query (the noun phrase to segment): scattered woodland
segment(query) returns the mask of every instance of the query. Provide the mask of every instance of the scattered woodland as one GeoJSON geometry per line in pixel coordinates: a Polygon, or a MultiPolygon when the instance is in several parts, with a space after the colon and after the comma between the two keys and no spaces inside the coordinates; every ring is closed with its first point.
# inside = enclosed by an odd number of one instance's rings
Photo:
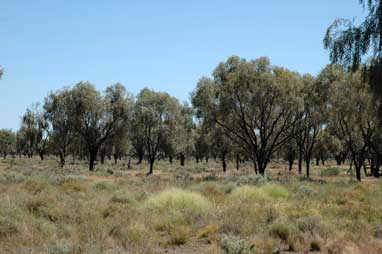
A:
{"type": "MultiPolygon", "coordinates": [[[[272,64],[270,58],[247,59],[234,55],[217,65],[209,77],[201,77],[190,95],[190,103],[182,102],[168,93],[144,88],[135,96],[121,83],[112,84],[103,91],[98,91],[93,83],[83,81],[50,93],[25,111],[18,130],[0,129],[0,253],[92,254],[97,253],[209,253],[234,254],[265,253],[382,253],[382,187],[380,178],[382,159],[382,36],[382,3],[378,0],[359,1],[368,14],[363,23],[356,25],[348,20],[338,19],[328,29],[324,39],[324,47],[329,51],[331,62],[316,75],[303,74],[272,64]]],[[[0,77],[7,74],[0,67],[0,77]]]]}

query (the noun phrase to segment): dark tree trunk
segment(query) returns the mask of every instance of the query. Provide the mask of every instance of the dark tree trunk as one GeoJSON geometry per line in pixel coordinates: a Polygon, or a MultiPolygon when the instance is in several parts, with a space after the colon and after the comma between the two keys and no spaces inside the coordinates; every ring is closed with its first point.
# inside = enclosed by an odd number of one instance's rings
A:
{"type": "Polygon", "coordinates": [[[173,157],[171,156],[169,156],[169,163],[172,164],[173,162],[173,157]]]}
{"type": "Polygon", "coordinates": [[[223,151],[222,154],[222,160],[223,172],[226,172],[226,156],[227,152],[225,151],[223,151]]]}
{"type": "Polygon", "coordinates": [[[294,162],[293,158],[289,158],[288,163],[289,161],[289,172],[291,172],[293,167],[294,162]]]}
{"type": "Polygon", "coordinates": [[[62,168],[65,166],[66,160],[65,162],[65,157],[63,153],[64,152],[59,152],[60,163],[60,167],[62,168]]]}
{"type": "Polygon", "coordinates": [[[96,159],[97,155],[97,150],[94,150],[90,152],[89,155],[89,171],[93,171],[94,169],[96,159]]]}
{"type": "Polygon", "coordinates": [[[207,164],[209,160],[209,158],[208,157],[205,158],[206,162],[207,164]]]}
{"type": "Polygon", "coordinates": [[[309,179],[310,175],[310,159],[306,159],[306,175],[309,179]]]}
{"type": "Polygon", "coordinates": [[[117,164],[118,160],[118,153],[114,153],[114,158],[115,166],[117,164]]]}
{"type": "Polygon", "coordinates": [[[102,153],[100,155],[100,161],[103,166],[105,159],[105,155],[106,154],[102,153]]]}
{"type": "Polygon", "coordinates": [[[150,167],[149,172],[146,174],[149,175],[153,174],[153,168],[155,160],[156,159],[151,158],[149,161],[150,167]]]}
{"type": "Polygon", "coordinates": [[[139,153],[138,156],[138,160],[137,164],[141,164],[143,160],[143,153],[139,153]]]}
{"type": "Polygon", "coordinates": [[[378,155],[377,154],[374,165],[374,169],[373,176],[377,178],[380,176],[380,159],[378,155]]]}
{"type": "Polygon", "coordinates": [[[128,163],[127,167],[128,165],[128,169],[132,168],[131,167],[131,159],[129,157],[128,163]]]}
{"type": "Polygon", "coordinates": [[[334,156],[334,157],[338,166],[340,166],[342,162],[342,160],[341,156],[337,155],[334,156]]]}
{"type": "Polygon", "coordinates": [[[316,166],[319,166],[319,157],[317,157],[316,160],[316,166]]]}
{"type": "Polygon", "coordinates": [[[197,165],[199,162],[199,158],[200,157],[196,156],[196,161],[197,165]]]}
{"type": "Polygon", "coordinates": [[[180,154],[180,165],[183,166],[185,165],[185,155],[184,154],[180,154]]]}
{"type": "Polygon", "coordinates": [[[361,181],[361,170],[362,166],[356,166],[355,164],[356,176],[357,180],[360,181],[361,181]]]}
{"type": "Polygon", "coordinates": [[[303,153],[301,148],[299,152],[298,165],[298,172],[300,176],[302,173],[302,169],[303,153]]]}
{"type": "Polygon", "coordinates": [[[236,170],[238,171],[240,167],[240,155],[238,154],[236,154],[236,170]]]}

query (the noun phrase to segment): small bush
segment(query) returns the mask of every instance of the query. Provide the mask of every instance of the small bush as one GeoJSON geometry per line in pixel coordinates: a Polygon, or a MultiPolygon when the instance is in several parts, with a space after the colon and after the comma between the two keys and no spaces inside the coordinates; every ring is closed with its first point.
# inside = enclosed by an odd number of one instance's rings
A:
{"type": "Polygon", "coordinates": [[[114,194],[111,199],[111,202],[125,204],[130,203],[134,200],[126,193],[122,192],[118,192],[114,194]]]}
{"type": "Polygon", "coordinates": [[[85,177],[80,175],[60,175],[62,176],[57,176],[53,178],[52,183],[55,185],[59,186],[65,183],[66,182],[80,182],[85,180],[85,177]]]}
{"type": "Polygon", "coordinates": [[[19,231],[18,225],[14,218],[8,217],[0,217],[0,237],[3,237],[18,233],[19,231]]]}
{"type": "Polygon", "coordinates": [[[287,241],[289,237],[290,233],[289,227],[287,225],[283,224],[273,224],[271,227],[269,232],[271,236],[279,239],[285,241],[287,241]]]}
{"type": "Polygon", "coordinates": [[[211,203],[207,199],[201,195],[197,193],[182,190],[178,189],[170,189],[153,195],[147,199],[144,205],[144,208],[154,215],[165,215],[179,222],[185,221],[186,223],[190,223],[194,219],[199,216],[206,214],[211,207],[211,203]]]}
{"type": "Polygon", "coordinates": [[[65,241],[62,241],[58,242],[53,242],[48,244],[47,249],[47,253],[50,254],[69,254],[76,253],[76,248],[74,247],[69,243],[65,241]]]}
{"type": "Polygon", "coordinates": [[[102,181],[100,182],[96,182],[93,186],[94,189],[102,191],[108,190],[112,190],[115,189],[115,185],[112,182],[108,181],[102,181]]]}
{"type": "Polygon", "coordinates": [[[231,194],[231,197],[242,200],[263,201],[265,201],[271,199],[280,199],[285,198],[289,196],[289,192],[284,187],[272,184],[268,184],[270,185],[265,185],[261,187],[249,186],[245,186],[239,187],[233,190],[231,194]]]}
{"type": "Polygon", "coordinates": [[[285,198],[289,197],[289,193],[287,189],[279,185],[272,184],[268,184],[261,187],[262,191],[263,191],[270,197],[274,199],[285,198]]]}
{"type": "Polygon", "coordinates": [[[321,218],[313,217],[303,217],[305,218],[300,218],[297,222],[297,227],[301,232],[306,233],[314,234],[314,232],[316,232],[320,230],[320,224],[321,226],[320,219],[321,218]]]}
{"type": "Polygon", "coordinates": [[[310,251],[314,252],[318,252],[321,251],[320,243],[319,242],[314,240],[314,242],[313,240],[310,244],[310,251]]]}
{"type": "Polygon", "coordinates": [[[11,171],[13,172],[6,172],[1,175],[0,176],[0,183],[7,184],[14,184],[23,182],[25,180],[25,176],[19,173],[15,172],[11,171]]]}
{"type": "Polygon", "coordinates": [[[170,233],[170,238],[168,242],[171,245],[182,245],[186,243],[187,241],[188,236],[189,232],[188,228],[184,226],[175,226],[177,227],[172,227],[169,233],[170,233]]]}
{"type": "Polygon", "coordinates": [[[321,171],[321,174],[320,172],[321,177],[325,177],[336,176],[340,174],[340,170],[336,167],[330,167],[328,168],[327,168],[321,171]]]}
{"type": "Polygon", "coordinates": [[[254,246],[249,246],[246,241],[237,236],[230,234],[223,234],[220,241],[220,245],[222,250],[224,254],[249,254],[254,248],[254,246]]]}
{"type": "Polygon", "coordinates": [[[86,191],[86,187],[84,186],[82,182],[78,181],[68,181],[66,182],[65,182],[60,185],[60,189],[65,192],[84,192],[86,191]]]}

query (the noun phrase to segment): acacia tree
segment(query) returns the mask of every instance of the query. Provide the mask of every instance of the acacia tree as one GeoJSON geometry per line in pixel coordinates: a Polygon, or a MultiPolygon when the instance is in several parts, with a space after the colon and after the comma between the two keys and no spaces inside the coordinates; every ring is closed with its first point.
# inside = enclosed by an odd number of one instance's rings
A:
{"type": "Polygon", "coordinates": [[[89,170],[93,171],[98,152],[101,146],[109,139],[115,136],[127,123],[130,103],[124,86],[118,83],[107,88],[104,97],[97,91],[93,85],[87,82],[80,82],[71,90],[70,109],[71,123],[74,129],[85,143],[89,154],[89,170]]]}
{"type": "Polygon", "coordinates": [[[273,153],[296,134],[296,127],[301,115],[299,108],[303,106],[297,92],[302,80],[298,74],[279,67],[272,66],[267,58],[248,61],[235,56],[229,58],[226,62],[220,63],[213,73],[214,81],[203,78],[193,94],[202,94],[202,90],[212,90],[213,96],[206,99],[200,99],[195,104],[199,111],[204,111],[204,117],[210,115],[213,119],[235,143],[242,146],[253,161],[258,172],[263,175],[273,153]]]}
{"type": "Polygon", "coordinates": [[[362,80],[362,75],[361,70],[353,74],[349,74],[346,79],[342,81],[338,81],[333,84],[333,89],[331,97],[331,115],[329,125],[337,125],[342,137],[344,137],[346,143],[349,149],[352,161],[355,167],[357,180],[361,181],[361,170],[367,158],[367,152],[371,143],[371,139],[377,129],[374,112],[374,107],[372,104],[371,95],[367,85],[362,80]]]}
{"type": "Polygon", "coordinates": [[[0,129],[0,154],[2,154],[4,159],[5,160],[8,154],[13,153],[15,150],[15,146],[16,138],[14,133],[10,130],[4,129],[0,129]]]}
{"type": "MultiPolygon", "coordinates": [[[[330,86],[338,77],[337,72],[341,70],[336,66],[329,65],[323,69],[316,79],[309,75],[304,75],[303,80],[304,86],[302,90],[302,94],[304,101],[303,113],[300,124],[301,132],[297,136],[297,142],[299,146],[300,156],[302,152],[305,161],[307,178],[310,174],[310,165],[312,157],[315,152],[318,135],[325,125],[327,117],[328,98],[330,91],[330,86]]],[[[301,159],[300,157],[299,171],[301,174],[301,159]]]]}
{"type": "Polygon", "coordinates": [[[209,155],[210,145],[208,141],[208,135],[207,137],[208,132],[201,123],[200,124],[199,122],[193,131],[193,137],[194,149],[193,153],[195,157],[197,163],[204,158],[206,159],[206,162],[208,162],[209,155]]]}
{"type": "Polygon", "coordinates": [[[55,92],[46,97],[44,107],[45,111],[45,115],[48,121],[49,127],[51,129],[50,133],[50,137],[52,148],[58,155],[60,160],[59,165],[63,168],[66,162],[66,158],[69,153],[69,148],[75,138],[74,129],[71,122],[70,108],[71,96],[71,92],[68,88],[55,92]]]}
{"type": "Polygon", "coordinates": [[[149,174],[153,174],[153,167],[159,151],[163,145],[167,143],[169,139],[171,139],[175,131],[175,127],[177,122],[178,111],[180,107],[179,102],[168,94],[166,93],[156,92],[145,87],[137,96],[137,100],[133,108],[132,125],[142,130],[142,139],[145,143],[146,154],[150,165],[149,174]]]}
{"type": "MultiPolygon", "coordinates": [[[[324,40],[324,47],[330,51],[330,58],[332,62],[342,64],[356,72],[363,63],[366,56],[369,56],[364,67],[368,75],[367,75],[369,83],[373,89],[374,93],[380,101],[382,98],[381,94],[382,88],[382,43],[382,2],[379,0],[359,0],[359,3],[367,10],[367,14],[364,20],[359,25],[355,25],[352,21],[345,19],[336,19],[332,25],[327,30],[324,40]]],[[[379,107],[380,113],[382,112],[382,108],[379,107]]]]}
{"type": "Polygon", "coordinates": [[[26,146],[25,147],[26,152],[29,158],[32,158],[33,156],[34,151],[37,144],[38,128],[35,116],[33,112],[29,109],[27,109],[25,114],[23,115],[22,120],[22,125],[20,129],[20,131],[25,139],[26,146]]]}
{"type": "Polygon", "coordinates": [[[180,161],[180,165],[183,166],[185,165],[185,158],[192,154],[194,144],[193,141],[193,128],[194,130],[193,113],[192,108],[185,104],[178,110],[180,116],[177,116],[177,123],[175,127],[175,132],[171,141],[171,143],[174,148],[174,152],[178,157],[180,161]]]}

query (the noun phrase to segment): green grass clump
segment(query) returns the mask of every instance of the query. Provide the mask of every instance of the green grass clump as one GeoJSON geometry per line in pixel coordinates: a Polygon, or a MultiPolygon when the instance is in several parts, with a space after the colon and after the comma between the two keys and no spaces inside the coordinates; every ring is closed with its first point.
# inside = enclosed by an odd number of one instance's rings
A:
{"type": "Polygon", "coordinates": [[[331,167],[327,168],[321,171],[320,175],[321,177],[325,177],[336,176],[340,174],[340,170],[336,167],[331,167]]]}
{"type": "Polygon", "coordinates": [[[115,189],[115,185],[112,182],[108,181],[99,181],[101,182],[96,182],[93,186],[94,189],[102,191],[111,190],[115,189]]]}
{"type": "Polygon", "coordinates": [[[116,203],[127,204],[133,202],[133,200],[127,193],[119,191],[119,192],[113,194],[112,199],[111,197],[111,202],[116,203]]]}
{"type": "Polygon", "coordinates": [[[15,234],[19,232],[19,228],[17,223],[16,220],[10,217],[0,217],[0,237],[4,237],[15,234]]]}
{"type": "Polygon", "coordinates": [[[172,188],[153,195],[147,199],[144,205],[144,209],[150,212],[153,216],[160,215],[165,215],[172,219],[177,221],[180,223],[184,222],[189,223],[194,219],[198,217],[206,214],[212,205],[206,198],[201,195],[197,193],[174,188],[172,188]]]}
{"type": "Polygon", "coordinates": [[[272,237],[277,238],[281,240],[286,241],[288,240],[290,234],[290,230],[288,226],[289,225],[277,223],[271,226],[269,232],[272,237]]]}
{"type": "Polygon", "coordinates": [[[265,194],[274,199],[278,199],[287,198],[289,195],[289,191],[285,188],[279,185],[273,184],[268,184],[261,187],[262,190],[265,194]]]}
{"type": "Polygon", "coordinates": [[[279,199],[286,198],[289,196],[289,192],[284,187],[277,185],[273,184],[269,184],[261,187],[249,186],[242,186],[237,188],[232,191],[231,198],[240,200],[257,201],[264,201],[274,199],[279,199]]]}

